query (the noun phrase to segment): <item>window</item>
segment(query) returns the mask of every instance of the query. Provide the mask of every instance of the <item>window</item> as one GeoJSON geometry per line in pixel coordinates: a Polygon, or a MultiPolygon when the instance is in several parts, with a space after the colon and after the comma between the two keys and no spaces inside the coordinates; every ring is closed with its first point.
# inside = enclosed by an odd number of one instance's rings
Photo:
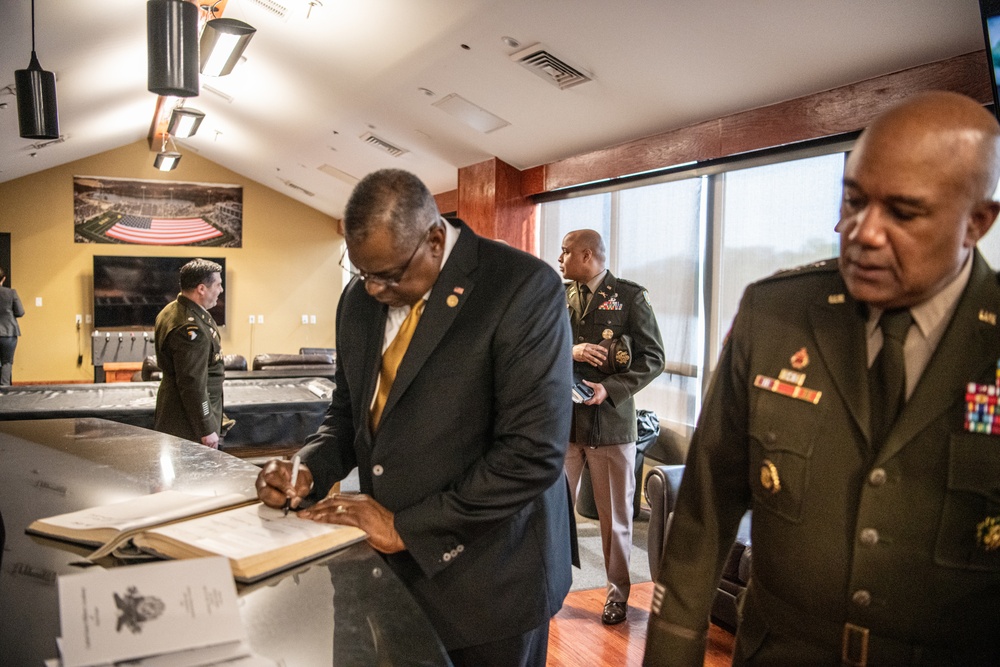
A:
{"type": "Polygon", "coordinates": [[[608,245],[608,268],[616,275],[647,287],[662,335],[667,366],[663,375],[636,395],[637,406],[654,410],[659,418],[688,433],[700,412],[707,361],[712,368],[746,285],[779,270],[837,255],[838,238],[834,230],[838,217],[844,154],[836,153],[644,185],[541,204],[540,231],[542,257],[556,268],[563,236],[573,230],[587,228],[600,232],[608,245]]]}

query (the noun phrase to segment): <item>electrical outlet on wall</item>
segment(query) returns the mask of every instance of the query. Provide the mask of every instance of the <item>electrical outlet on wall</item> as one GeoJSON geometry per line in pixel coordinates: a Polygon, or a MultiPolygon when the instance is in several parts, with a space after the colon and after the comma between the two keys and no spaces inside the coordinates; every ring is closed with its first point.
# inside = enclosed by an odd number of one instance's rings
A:
{"type": "Polygon", "coordinates": [[[82,322],[82,315],[80,314],[76,314],[75,317],[75,324],[80,325],[82,322]]]}
{"type": "Polygon", "coordinates": [[[257,316],[257,320],[258,324],[263,324],[264,322],[264,315],[262,314],[258,314],[257,316]]]}
{"type": "Polygon", "coordinates": [[[256,324],[256,319],[254,315],[249,315],[249,324],[253,325],[256,324]]]}
{"type": "Polygon", "coordinates": [[[310,324],[316,324],[316,315],[312,314],[314,315],[310,315],[310,324]]]}
{"type": "Polygon", "coordinates": [[[304,324],[308,324],[309,320],[308,315],[304,314],[301,317],[301,323],[304,324]]]}

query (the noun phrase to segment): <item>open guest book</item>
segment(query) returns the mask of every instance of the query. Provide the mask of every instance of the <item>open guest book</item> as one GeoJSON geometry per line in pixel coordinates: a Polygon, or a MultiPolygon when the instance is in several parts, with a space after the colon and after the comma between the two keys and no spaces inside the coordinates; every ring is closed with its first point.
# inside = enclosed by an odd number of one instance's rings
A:
{"type": "Polygon", "coordinates": [[[316,522],[299,518],[294,512],[284,516],[283,510],[266,507],[257,500],[240,494],[220,496],[202,496],[172,491],[166,491],[121,502],[37,520],[28,525],[27,532],[72,542],[101,546],[88,557],[93,560],[109,554],[129,543],[143,552],[166,558],[179,559],[221,555],[228,558],[235,580],[242,582],[251,582],[365,539],[367,535],[358,528],[316,522]]]}

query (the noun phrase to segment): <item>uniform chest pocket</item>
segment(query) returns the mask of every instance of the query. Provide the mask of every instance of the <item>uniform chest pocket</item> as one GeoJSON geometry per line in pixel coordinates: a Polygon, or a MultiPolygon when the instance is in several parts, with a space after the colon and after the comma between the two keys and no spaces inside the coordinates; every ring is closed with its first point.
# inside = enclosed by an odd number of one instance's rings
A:
{"type": "Polygon", "coordinates": [[[754,388],[756,395],[755,403],[751,410],[749,483],[754,497],[754,510],[764,508],[794,523],[801,521],[804,496],[807,490],[814,446],[823,410],[821,406],[754,388]]]}
{"type": "Polygon", "coordinates": [[[947,567],[984,571],[1000,571],[1000,439],[994,436],[969,433],[953,433],[949,442],[949,458],[947,484],[935,549],[935,563],[947,567]]]}

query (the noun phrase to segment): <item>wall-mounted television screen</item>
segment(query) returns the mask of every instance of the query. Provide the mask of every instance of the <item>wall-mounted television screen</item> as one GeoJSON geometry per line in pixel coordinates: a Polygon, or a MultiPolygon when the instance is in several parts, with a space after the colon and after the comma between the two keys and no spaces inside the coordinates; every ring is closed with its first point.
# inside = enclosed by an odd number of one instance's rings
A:
{"type": "Polygon", "coordinates": [[[980,7],[986,45],[986,52],[989,63],[989,69],[991,77],[994,113],[1000,114],[1000,92],[997,87],[1000,76],[1000,32],[1000,0],[980,0],[980,7]]]}
{"type": "MultiPolygon", "coordinates": [[[[94,255],[94,325],[96,329],[139,328],[153,328],[157,314],[179,294],[179,269],[193,257],[107,256],[94,255]]],[[[225,291],[220,295],[217,305],[209,311],[219,326],[225,325],[225,291]]],[[[224,267],[221,275],[224,289],[226,288],[225,257],[203,257],[224,267]]]]}

